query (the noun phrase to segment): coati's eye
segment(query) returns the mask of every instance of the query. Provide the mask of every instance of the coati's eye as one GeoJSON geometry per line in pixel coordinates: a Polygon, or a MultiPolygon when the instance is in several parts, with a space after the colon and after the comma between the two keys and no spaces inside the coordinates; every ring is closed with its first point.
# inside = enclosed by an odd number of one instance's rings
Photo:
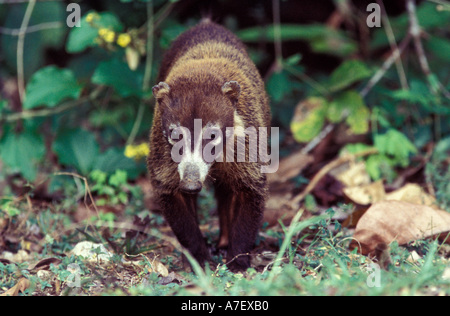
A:
{"type": "Polygon", "coordinates": [[[180,127],[174,124],[170,124],[169,128],[169,132],[167,136],[169,143],[173,145],[175,143],[180,139],[180,135],[182,135],[182,133],[180,127]]]}
{"type": "Polygon", "coordinates": [[[204,138],[212,140],[220,140],[220,138],[222,135],[222,133],[219,127],[214,126],[212,127],[207,127],[204,131],[205,135],[204,138]]]}
{"type": "Polygon", "coordinates": [[[216,139],[219,135],[219,131],[215,130],[212,130],[211,133],[211,140],[212,140],[216,139]]]}

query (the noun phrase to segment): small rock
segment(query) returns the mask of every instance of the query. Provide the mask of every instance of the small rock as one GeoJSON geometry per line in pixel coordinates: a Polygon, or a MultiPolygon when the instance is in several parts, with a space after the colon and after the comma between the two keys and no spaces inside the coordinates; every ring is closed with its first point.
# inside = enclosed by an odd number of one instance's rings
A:
{"type": "Polygon", "coordinates": [[[71,252],[74,255],[78,256],[82,256],[86,260],[93,263],[108,264],[111,259],[113,255],[105,248],[103,244],[96,244],[88,241],[84,241],[77,244],[71,252]]]}

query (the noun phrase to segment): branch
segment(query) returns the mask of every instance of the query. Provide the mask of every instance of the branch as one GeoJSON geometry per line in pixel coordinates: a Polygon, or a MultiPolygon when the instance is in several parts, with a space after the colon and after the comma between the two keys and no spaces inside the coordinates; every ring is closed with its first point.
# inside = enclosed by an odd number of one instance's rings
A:
{"type": "MultiPolygon", "coordinates": [[[[49,22],[37,24],[37,25],[30,26],[22,33],[31,33],[49,29],[59,28],[63,26],[62,22],[57,21],[55,22],[49,22]]],[[[0,34],[4,34],[14,36],[19,36],[21,33],[21,29],[14,29],[10,28],[0,27],[0,34]]]]}
{"type": "Polygon", "coordinates": [[[406,6],[409,18],[410,25],[409,32],[413,39],[414,44],[419,61],[420,66],[423,72],[427,79],[433,93],[436,94],[440,91],[444,94],[444,96],[450,99],[450,93],[445,88],[437,79],[435,75],[431,72],[427,58],[420,38],[421,34],[421,28],[419,24],[416,12],[416,7],[415,0],[407,0],[406,6]]]}
{"type": "Polygon", "coordinates": [[[17,66],[18,86],[18,90],[21,103],[22,105],[25,100],[25,93],[24,70],[24,63],[23,58],[24,42],[26,30],[28,26],[30,18],[35,6],[36,0],[30,0],[26,9],[22,22],[18,36],[17,49],[17,66]]]}
{"type": "Polygon", "coordinates": [[[352,154],[348,154],[337,158],[326,165],[317,173],[302,192],[290,200],[289,206],[293,209],[296,209],[298,204],[311,192],[312,192],[321,179],[332,170],[339,166],[343,164],[354,160],[358,158],[378,153],[378,150],[375,148],[371,148],[364,151],[358,153],[352,154]]]}
{"type": "Polygon", "coordinates": [[[89,94],[91,95],[80,98],[81,99],[67,101],[63,103],[59,106],[54,108],[46,108],[38,110],[30,111],[24,111],[10,114],[0,118],[0,123],[7,122],[12,122],[20,120],[31,119],[31,118],[48,116],[60,113],[77,106],[87,101],[95,100],[100,93],[105,87],[100,86],[89,94]]]}
{"type": "MultiPolygon", "coordinates": [[[[154,17],[153,2],[149,1],[147,4],[147,14],[148,18],[147,27],[147,36],[146,59],[144,76],[142,89],[144,93],[150,90],[150,83],[152,70],[153,54],[153,44],[154,40],[153,36],[154,32],[154,17]]],[[[144,100],[141,100],[136,118],[129,136],[126,142],[127,145],[132,144],[134,141],[142,121],[143,115],[144,115],[145,105],[144,100]]]]}
{"type": "Polygon", "coordinates": [[[360,95],[364,98],[368,93],[378,82],[382,78],[392,65],[401,55],[405,48],[409,45],[411,39],[411,35],[412,34],[408,33],[401,43],[398,49],[393,50],[391,54],[387,60],[386,60],[382,66],[374,75],[369,81],[363,89],[361,90],[360,95]]]}
{"type": "MultiPolygon", "coordinates": [[[[385,26],[385,32],[390,44],[392,50],[397,51],[399,50],[398,47],[393,30],[392,29],[390,22],[383,3],[382,0],[376,0],[379,5],[382,11],[382,17],[383,23],[385,26]]],[[[395,61],[396,66],[397,70],[400,80],[401,86],[403,90],[409,90],[409,86],[401,59],[402,58],[397,58],[395,61]]]]}

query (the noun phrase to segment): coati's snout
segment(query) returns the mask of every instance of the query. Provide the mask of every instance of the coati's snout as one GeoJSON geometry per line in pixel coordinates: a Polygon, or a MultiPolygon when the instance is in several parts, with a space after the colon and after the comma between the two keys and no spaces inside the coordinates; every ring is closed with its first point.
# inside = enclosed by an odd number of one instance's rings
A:
{"type": "Polygon", "coordinates": [[[193,194],[200,192],[202,188],[202,183],[200,173],[200,168],[196,165],[192,163],[188,163],[184,166],[183,177],[180,181],[180,185],[179,186],[180,190],[184,192],[184,193],[193,194]]]}

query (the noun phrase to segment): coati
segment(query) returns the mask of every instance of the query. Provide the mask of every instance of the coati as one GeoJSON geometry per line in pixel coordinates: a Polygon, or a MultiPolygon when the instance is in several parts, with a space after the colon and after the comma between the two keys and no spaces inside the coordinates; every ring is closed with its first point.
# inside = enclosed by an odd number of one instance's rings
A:
{"type": "MultiPolygon", "coordinates": [[[[228,140],[238,137],[238,132],[226,128],[270,127],[271,116],[269,104],[263,81],[254,64],[250,59],[242,42],[232,33],[223,27],[206,19],[180,35],[173,43],[163,58],[156,84],[152,89],[156,101],[153,123],[150,136],[150,152],[147,160],[149,173],[158,203],[167,221],[181,244],[203,265],[205,261],[210,261],[210,254],[198,225],[196,210],[196,201],[198,193],[206,181],[213,182],[220,223],[220,234],[218,246],[227,250],[228,267],[233,271],[247,269],[250,265],[250,258],[248,254],[253,248],[262,219],[267,188],[265,174],[261,172],[261,161],[229,162],[206,161],[202,155],[202,150],[211,142],[216,141],[214,130],[228,140]],[[214,131],[209,137],[199,135],[199,127],[203,133],[207,129],[214,131]],[[174,151],[182,156],[180,161],[173,160],[174,151]],[[173,150],[178,142],[184,143],[180,150],[173,150]]],[[[221,152],[233,155],[233,150],[227,147],[221,152]]],[[[248,136],[245,143],[249,158],[248,136]]]]}

